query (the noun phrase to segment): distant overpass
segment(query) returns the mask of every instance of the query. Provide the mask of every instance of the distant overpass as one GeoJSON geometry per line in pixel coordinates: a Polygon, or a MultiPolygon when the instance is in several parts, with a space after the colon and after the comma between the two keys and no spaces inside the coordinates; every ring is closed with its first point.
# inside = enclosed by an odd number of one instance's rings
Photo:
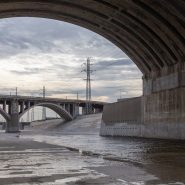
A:
{"type": "Polygon", "coordinates": [[[82,114],[86,114],[86,104],[88,103],[90,104],[92,108],[91,112],[93,113],[97,113],[102,112],[103,108],[103,107],[106,103],[105,102],[93,101],[88,102],[85,100],[71,99],[49,98],[38,97],[28,96],[18,96],[12,95],[14,96],[6,95],[0,95],[0,114],[3,116],[7,123],[6,132],[18,132],[19,130],[19,121],[22,116],[28,111],[32,108],[36,106],[40,106],[49,108],[55,112],[62,118],[66,121],[69,121],[73,119],[77,116],[79,115],[79,110],[81,106],[82,110],[82,114]]]}

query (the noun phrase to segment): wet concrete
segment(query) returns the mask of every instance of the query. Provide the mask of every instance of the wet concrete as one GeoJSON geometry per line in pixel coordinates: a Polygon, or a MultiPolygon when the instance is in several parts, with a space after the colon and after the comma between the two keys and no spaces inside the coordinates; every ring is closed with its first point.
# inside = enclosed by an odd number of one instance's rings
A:
{"type": "Polygon", "coordinates": [[[182,141],[174,141],[132,138],[124,138],[100,137],[96,131],[99,126],[99,119],[102,115],[89,118],[82,118],[69,124],[69,128],[66,124],[62,126],[54,124],[57,129],[45,130],[40,126],[40,130],[33,128],[29,130],[22,132],[19,138],[14,135],[6,135],[1,132],[0,139],[0,159],[1,163],[0,170],[0,184],[12,184],[29,185],[33,184],[54,185],[64,185],[62,184],[75,185],[93,184],[100,185],[154,185],[159,184],[180,185],[185,184],[185,143],[182,141]],[[85,124],[84,129],[77,129],[79,123],[81,128],[85,124]],[[88,133],[88,125],[90,125],[91,130],[88,133]]]}
{"type": "MultiPolygon", "coordinates": [[[[76,181],[77,182],[84,178],[92,181],[93,178],[98,183],[97,179],[107,176],[102,174],[91,168],[109,164],[101,158],[96,158],[89,156],[83,155],[80,153],[75,151],[71,151],[63,147],[33,141],[23,138],[24,139],[14,137],[13,135],[9,136],[6,135],[0,142],[1,147],[0,158],[1,162],[0,171],[0,184],[4,185],[13,184],[43,184],[69,184],[76,181]]],[[[116,181],[116,179],[112,180],[105,178],[103,183],[107,184],[111,181],[116,181]]],[[[102,182],[102,178],[100,181],[102,182]]]]}

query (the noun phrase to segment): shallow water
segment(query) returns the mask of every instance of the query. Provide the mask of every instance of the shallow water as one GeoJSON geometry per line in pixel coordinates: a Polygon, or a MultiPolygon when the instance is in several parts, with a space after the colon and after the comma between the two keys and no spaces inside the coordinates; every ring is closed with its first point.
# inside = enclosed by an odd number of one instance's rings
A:
{"type": "Polygon", "coordinates": [[[1,163],[0,172],[0,185],[2,181],[4,185],[9,184],[32,185],[30,184],[55,185],[83,185],[85,184],[108,185],[185,185],[185,141],[174,141],[134,138],[122,137],[118,138],[108,137],[100,137],[97,131],[99,128],[99,123],[97,118],[89,119],[79,120],[64,127],[55,129],[51,131],[35,128],[31,130],[29,129],[22,132],[19,138],[14,135],[0,134],[0,159],[1,163]],[[40,142],[32,143],[32,140],[40,142]],[[53,145],[47,145],[48,143],[53,145]]]}
{"type": "MultiPolygon", "coordinates": [[[[133,165],[140,168],[140,172],[144,173],[144,180],[138,181],[133,182],[131,178],[120,178],[120,184],[125,184],[127,185],[132,182],[133,184],[178,184],[180,185],[185,183],[185,143],[182,141],[172,141],[162,140],[146,139],[132,138],[124,137],[126,138],[101,137],[97,134],[90,134],[86,135],[70,133],[61,133],[55,132],[49,133],[31,135],[25,137],[29,138],[33,138],[35,141],[44,142],[57,145],[75,148],[81,151],[90,151],[95,153],[102,154],[99,156],[112,160],[123,161],[119,163],[125,163],[129,165],[133,165]],[[141,172],[143,170],[146,172],[141,172]],[[148,178],[148,174],[150,177],[148,178]]],[[[138,174],[137,170],[129,169],[128,172],[132,171],[138,177],[142,174],[138,174]]],[[[103,169],[102,173],[107,170],[103,169]]],[[[126,175],[129,176],[129,174],[126,175]]]]}
{"type": "Polygon", "coordinates": [[[41,134],[27,135],[26,138],[32,138],[36,141],[59,145],[62,146],[66,146],[76,148],[81,150],[90,151],[104,155],[104,156],[109,155],[123,158],[128,159],[139,162],[146,163],[152,162],[154,156],[160,153],[162,156],[162,153],[166,154],[181,153],[185,153],[185,142],[183,141],[166,140],[148,139],[137,138],[125,137],[101,137],[98,133],[85,135],[83,134],[50,132],[46,132],[41,134]]]}

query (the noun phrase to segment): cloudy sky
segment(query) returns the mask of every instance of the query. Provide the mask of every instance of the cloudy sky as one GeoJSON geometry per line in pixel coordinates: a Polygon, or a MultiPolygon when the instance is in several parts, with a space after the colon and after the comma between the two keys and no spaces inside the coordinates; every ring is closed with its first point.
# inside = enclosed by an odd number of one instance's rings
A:
{"type": "Polygon", "coordinates": [[[120,88],[122,98],[127,97],[131,97],[141,95],[141,90],[142,84],[141,77],[142,75],[136,66],[122,51],[107,40],[95,33],[81,27],[63,22],[54,20],[35,18],[13,18],[9,19],[4,19],[0,20],[0,94],[15,94],[15,87],[18,87],[18,94],[23,95],[41,96],[43,86],[46,86],[46,96],[51,97],[72,98],[76,98],[76,93],[79,92],[79,98],[84,99],[85,97],[85,73],[81,72],[83,68],[82,64],[86,62],[87,57],[91,57],[92,67],[95,71],[92,75],[92,99],[97,100],[113,102],[120,97],[120,88]]]}

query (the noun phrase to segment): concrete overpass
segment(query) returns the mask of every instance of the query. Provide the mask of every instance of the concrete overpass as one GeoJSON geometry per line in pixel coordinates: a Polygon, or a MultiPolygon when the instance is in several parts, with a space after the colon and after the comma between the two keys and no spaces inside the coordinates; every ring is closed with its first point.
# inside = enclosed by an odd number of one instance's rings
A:
{"type": "MultiPolygon", "coordinates": [[[[79,115],[79,108],[82,107],[82,114],[85,114],[86,105],[87,101],[83,100],[63,99],[55,98],[30,97],[28,96],[6,96],[1,95],[0,98],[0,114],[3,116],[7,123],[6,132],[15,132],[19,131],[19,121],[22,116],[28,111],[32,108],[38,106],[45,107],[49,108],[54,111],[62,118],[66,121],[69,121],[73,119],[77,116],[79,115]]],[[[105,103],[96,101],[93,101],[89,102],[92,108],[92,113],[97,113],[102,112],[103,108],[103,107],[105,103]]]]}
{"type": "Polygon", "coordinates": [[[175,124],[185,124],[185,61],[184,63],[185,55],[185,0],[80,0],[76,1],[72,0],[11,0],[0,0],[0,18],[4,18],[21,16],[42,17],[60,20],[76,24],[91,30],[101,35],[111,41],[126,53],[133,61],[143,73],[143,123],[155,127],[155,124],[160,124],[162,129],[176,129],[175,124]],[[168,122],[172,126],[165,126],[168,122]]]}

